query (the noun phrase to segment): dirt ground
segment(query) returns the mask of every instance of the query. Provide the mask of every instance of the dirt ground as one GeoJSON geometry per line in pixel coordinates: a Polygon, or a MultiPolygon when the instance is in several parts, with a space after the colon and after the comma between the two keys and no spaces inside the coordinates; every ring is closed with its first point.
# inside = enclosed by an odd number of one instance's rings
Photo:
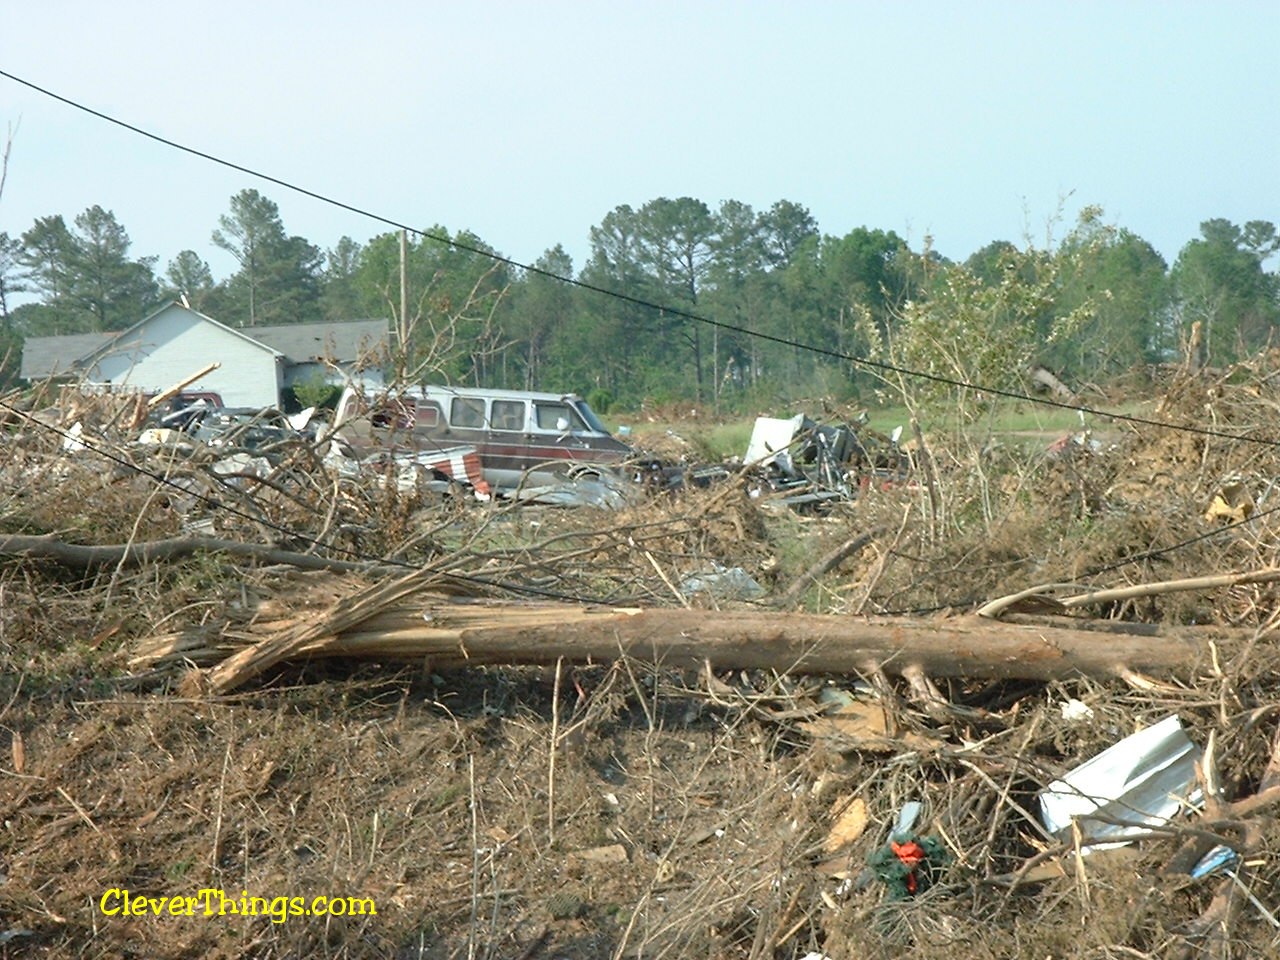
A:
{"type": "MultiPolygon", "coordinates": [[[[1237,632],[1194,679],[934,680],[932,696],[899,676],[811,676],[769,671],[676,671],[625,658],[608,663],[451,668],[385,657],[286,662],[228,693],[191,695],[193,664],[137,661],[140,645],[158,633],[205,628],[240,650],[270,607],[305,622],[366,575],[303,571],[216,553],[82,570],[47,559],[9,556],[0,561],[0,957],[149,958],[730,958],[784,960],[945,955],[965,959],[1280,956],[1280,837],[1271,790],[1280,776],[1280,686],[1274,678],[1275,583],[1132,597],[1069,614],[1102,625],[1210,624],[1237,632]],[[1200,772],[1212,802],[1139,843],[1082,858],[1041,828],[1037,794],[1047,783],[1130,733],[1175,713],[1208,757],[1200,772]],[[932,852],[917,890],[902,895],[883,859],[897,815],[909,801],[923,805],[912,835],[932,852]],[[1190,865],[1219,841],[1242,851],[1233,873],[1191,878],[1190,865]]],[[[1099,587],[1276,567],[1280,528],[1268,513],[1280,464],[1274,445],[1130,426],[1123,441],[1095,449],[1084,436],[1035,457],[989,442],[976,451],[930,436],[939,497],[917,481],[867,489],[859,500],[811,517],[773,508],[739,489],[695,491],[620,511],[480,511],[393,491],[371,494],[307,479],[265,488],[217,488],[218,499],[252,515],[217,513],[218,534],[306,551],[306,542],[280,543],[280,526],[433,569],[486,595],[520,599],[491,585],[517,583],[599,602],[716,608],[741,602],[678,592],[676,584],[712,561],[743,568],[775,600],[833,546],[864,530],[880,531],[872,545],[816,576],[792,607],[834,615],[943,616],[1038,583],[1099,587]],[[1223,489],[1240,482],[1252,497],[1244,522],[1208,512],[1223,489]]],[[[110,461],[105,466],[11,421],[5,428],[1,532],[105,544],[183,536],[197,510],[179,489],[110,461]]],[[[1219,382],[1167,386],[1159,417],[1257,437],[1269,428],[1273,386],[1268,368],[1236,371],[1219,382]]]]}

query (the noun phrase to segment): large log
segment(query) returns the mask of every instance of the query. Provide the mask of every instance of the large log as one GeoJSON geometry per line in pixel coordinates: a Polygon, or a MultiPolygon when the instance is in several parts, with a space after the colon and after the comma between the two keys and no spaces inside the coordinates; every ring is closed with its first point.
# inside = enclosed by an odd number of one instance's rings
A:
{"type": "Polygon", "coordinates": [[[999,623],[968,616],[936,621],[854,618],[747,611],[724,612],[676,609],[610,610],[543,604],[495,606],[442,599],[424,605],[412,616],[378,616],[313,648],[335,656],[371,653],[381,644],[390,652],[409,641],[415,654],[442,665],[483,664],[547,664],[609,660],[624,656],[676,667],[697,667],[709,660],[718,669],[771,669],[805,673],[902,672],[911,666],[937,677],[1056,680],[1082,676],[1117,677],[1133,674],[1188,679],[1210,664],[1209,631],[1142,637],[1054,627],[999,623]]]}
{"type": "Polygon", "coordinates": [[[339,601],[330,610],[291,621],[260,622],[246,628],[155,637],[142,652],[143,661],[184,658],[206,663],[220,660],[203,678],[204,688],[224,693],[283,660],[327,656],[425,660],[438,667],[491,664],[538,665],[611,661],[623,656],[676,668],[699,667],[708,661],[715,669],[763,669],[816,674],[862,674],[919,670],[930,676],[987,679],[1156,678],[1189,681],[1213,669],[1213,651],[1227,657],[1240,637],[1207,628],[1168,630],[1157,636],[1107,633],[1066,627],[998,622],[970,616],[939,620],[874,619],[745,611],[607,608],[566,604],[463,601],[421,593],[423,582],[405,578],[339,601]]]}

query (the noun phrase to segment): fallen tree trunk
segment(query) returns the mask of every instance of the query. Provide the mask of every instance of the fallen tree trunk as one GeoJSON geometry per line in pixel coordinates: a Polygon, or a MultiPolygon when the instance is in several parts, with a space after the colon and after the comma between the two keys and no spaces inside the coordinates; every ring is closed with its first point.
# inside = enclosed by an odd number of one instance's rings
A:
{"type": "Polygon", "coordinates": [[[208,628],[153,638],[139,650],[138,664],[177,660],[216,664],[202,676],[201,686],[215,693],[231,690],[283,660],[327,656],[427,660],[435,667],[493,664],[540,665],[610,661],[624,656],[669,667],[699,667],[708,662],[716,669],[759,669],[822,674],[922,671],[928,676],[985,679],[1157,678],[1189,680],[1212,668],[1211,645],[1230,647],[1238,639],[1210,629],[1171,631],[1155,637],[998,622],[971,617],[940,620],[868,619],[746,611],[614,608],[554,603],[469,602],[421,592],[431,586],[423,576],[413,576],[363,590],[323,611],[284,620],[208,628]]]}
{"type": "Polygon", "coordinates": [[[551,604],[513,609],[440,600],[409,616],[379,616],[314,648],[335,655],[354,655],[386,643],[390,652],[409,640],[414,656],[426,656],[440,665],[582,662],[626,656],[681,667],[697,667],[709,659],[716,668],[772,669],[810,673],[868,672],[877,668],[896,674],[914,666],[935,677],[1056,680],[1082,676],[1117,677],[1131,673],[1190,678],[1208,659],[1208,640],[1169,636],[1152,638],[1009,624],[992,631],[990,622],[967,617],[941,621],[861,620],[816,615],[664,609],[629,610],[583,609],[551,604]]]}
{"type": "Polygon", "coordinates": [[[182,537],[128,544],[84,545],[67,543],[47,535],[0,535],[0,555],[47,559],[74,569],[87,570],[103,566],[139,567],[148,563],[177,559],[199,553],[221,553],[252,558],[269,564],[285,564],[308,570],[327,570],[343,572],[366,571],[377,564],[369,562],[342,561],[278,548],[271,545],[202,537],[182,537]]]}

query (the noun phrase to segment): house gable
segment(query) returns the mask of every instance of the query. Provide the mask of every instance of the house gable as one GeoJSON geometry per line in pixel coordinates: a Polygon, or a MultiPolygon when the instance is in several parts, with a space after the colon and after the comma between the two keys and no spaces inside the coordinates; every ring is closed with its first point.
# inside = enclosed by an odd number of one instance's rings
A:
{"type": "Polygon", "coordinates": [[[97,362],[99,357],[118,352],[120,348],[129,349],[131,345],[172,336],[184,321],[192,326],[198,323],[208,324],[215,329],[240,339],[253,346],[276,353],[270,347],[255,340],[240,330],[227,326],[178,302],[174,301],[163,306],[125,330],[113,336],[111,340],[81,359],[80,365],[87,369],[97,362]]]}
{"type": "Polygon", "coordinates": [[[178,303],[169,303],[122,332],[28,339],[24,345],[22,375],[28,379],[73,375],[88,381],[150,392],[166,389],[212,361],[221,366],[191,384],[189,389],[217,392],[229,406],[256,407],[278,405],[281,388],[318,379],[339,383],[355,372],[378,380],[385,357],[390,328],[386,320],[284,325],[235,329],[178,303]]]}
{"type": "Polygon", "coordinates": [[[228,406],[262,407],[278,405],[281,382],[280,353],[246,335],[174,302],[160,309],[82,359],[78,365],[88,381],[120,385],[149,392],[160,391],[185,378],[213,360],[220,366],[192,383],[189,389],[219,393],[228,406]]]}

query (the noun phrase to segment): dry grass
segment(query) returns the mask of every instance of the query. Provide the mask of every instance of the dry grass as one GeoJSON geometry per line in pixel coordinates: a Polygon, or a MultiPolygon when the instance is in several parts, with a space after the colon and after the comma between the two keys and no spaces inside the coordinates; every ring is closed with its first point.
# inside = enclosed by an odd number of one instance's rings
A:
{"type": "MultiPolygon", "coordinates": [[[[875,677],[804,678],[773,674],[684,675],[627,661],[588,667],[433,670],[431,665],[347,661],[281,664],[239,695],[182,697],[180,669],[131,669],[140,642],[161,632],[322,608],[342,581],[203,554],[166,564],[74,570],[43,560],[6,558],[0,579],[0,957],[713,958],[894,957],[943,951],[954,959],[1274,956],[1278,931],[1261,911],[1280,909],[1275,807],[1230,807],[1274,783],[1280,688],[1257,656],[1222,660],[1195,684],[1137,689],[1118,683],[942,683],[943,710],[908,684],[875,677]],[[1135,846],[1078,860],[1037,826],[1036,790],[1119,738],[1175,712],[1198,744],[1213,743],[1223,802],[1135,846]],[[130,917],[102,915],[99,900],[110,887],[159,898],[218,888],[232,896],[372,898],[376,917],[130,917]],[[952,856],[934,887],[915,899],[890,902],[880,881],[857,882],[907,800],[924,803],[921,832],[939,838],[952,856]],[[884,736],[821,735],[811,726],[825,689],[855,691],[884,710],[884,736]],[[1190,879],[1184,862],[1219,836],[1249,850],[1238,878],[1190,879]],[[1064,875],[1031,880],[1029,868],[1063,855],[1064,875]],[[1089,720],[1066,721],[1061,704],[1074,698],[1093,709],[1089,720]],[[849,830],[850,811],[863,809],[865,830],[849,830]]],[[[1276,565],[1270,479],[1280,475],[1275,449],[1154,429],[1133,434],[1119,449],[1049,458],[987,450],[980,468],[931,438],[942,481],[940,511],[916,482],[879,487],[819,518],[778,511],[730,485],[617,512],[485,509],[332,478],[302,449],[269,486],[219,484],[198,460],[163,461],[115,446],[122,460],[182,481],[183,491],[77,452],[17,417],[0,431],[0,533],[55,533],[69,542],[124,543],[171,537],[208,518],[221,535],[315,551],[314,540],[424,568],[455,590],[514,597],[522,588],[607,602],[723,605],[721,598],[679,598],[673,586],[714,562],[747,570],[777,597],[831,547],[874,527],[888,532],[808,588],[802,605],[838,615],[963,604],[1046,582],[1110,585],[1276,565]],[[1223,531],[1202,518],[1216,488],[1229,476],[1246,478],[1260,519],[1223,531]]],[[[1269,644],[1275,585],[1132,600],[1083,614],[1134,621],[1229,624],[1257,630],[1254,654],[1269,644]]],[[[1230,381],[1172,388],[1161,413],[1237,432],[1259,429],[1273,408],[1270,380],[1265,369],[1234,371],[1230,381]]],[[[112,412],[83,403],[75,412],[96,435],[112,437],[112,412]]]]}

